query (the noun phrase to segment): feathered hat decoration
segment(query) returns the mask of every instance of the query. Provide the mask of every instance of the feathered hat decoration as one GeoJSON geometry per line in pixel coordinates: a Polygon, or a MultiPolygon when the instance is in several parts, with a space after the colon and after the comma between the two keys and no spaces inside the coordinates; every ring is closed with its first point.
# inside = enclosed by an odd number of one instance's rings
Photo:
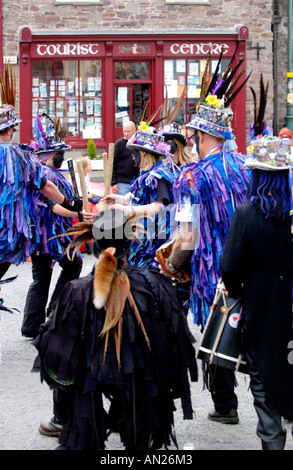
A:
{"type": "Polygon", "coordinates": [[[266,86],[264,85],[263,76],[261,73],[259,84],[260,93],[259,100],[259,104],[257,107],[257,99],[255,90],[251,86],[250,89],[253,95],[254,109],[254,122],[250,126],[250,140],[257,136],[272,135],[272,131],[267,125],[264,119],[267,102],[267,100],[269,81],[266,86]]]}
{"type": "Polygon", "coordinates": [[[161,109],[163,104],[160,105],[157,110],[153,113],[146,119],[147,110],[148,106],[150,100],[148,100],[145,106],[136,132],[128,141],[126,146],[130,149],[140,150],[145,151],[156,156],[169,156],[170,146],[165,143],[165,139],[163,135],[158,133],[154,126],[160,122],[163,118],[153,122],[154,119],[161,109]]]}
{"type": "Polygon", "coordinates": [[[61,118],[55,117],[55,121],[51,118],[45,113],[41,115],[49,120],[49,124],[47,130],[45,132],[41,119],[37,114],[34,121],[33,132],[35,139],[29,146],[40,159],[47,157],[48,155],[60,150],[64,151],[69,150],[71,146],[65,144],[65,133],[62,127],[60,119],[61,118]]]}
{"type": "Polygon", "coordinates": [[[223,47],[212,77],[210,71],[211,49],[209,52],[206,63],[201,85],[201,92],[196,111],[196,116],[187,126],[207,133],[224,140],[231,138],[231,130],[230,126],[233,116],[233,112],[230,107],[233,101],[249,79],[251,72],[243,82],[239,86],[239,82],[246,69],[240,69],[243,63],[244,59],[240,60],[237,65],[233,68],[233,63],[237,50],[237,46],[233,55],[221,79],[220,76],[220,68],[223,56],[223,47]]]}
{"type": "Polygon", "coordinates": [[[168,92],[166,86],[165,93],[165,97],[161,111],[162,117],[160,125],[159,133],[163,135],[166,141],[175,139],[180,141],[184,147],[187,143],[187,139],[185,135],[181,131],[181,127],[175,120],[179,110],[186,96],[187,90],[186,85],[184,85],[182,92],[175,105],[173,109],[171,107],[168,101],[168,92]]]}
{"type": "Polygon", "coordinates": [[[22,121],[15,112],[16,88],[16,82],[15,75],[9,62],[4,65],[3,75],[0,70],[1,97],[0,116],[0,131],[11,128],[15,126],[22,121]]]}
{"type": "Polygon", "coordinates": [[[267,103],[268,85],[270,84],[264,85],[263,77],[261,74],[259,84],[260,90],[259,103],[257,107],[257,101],[256,94],[253,88],[250,87],[252,92],[254,104],[254,121],[250,126],[250,144],[247,150],[247,155],[248,157],[245,162],[245,167],[249,169],[258,169],[270,171],[288,170],[292,164],[291,147],[292,143],[289,137],[274,136],[271,130],[265,121],[265,112],[267,103]]]}
{"type": "MultiPolygon", "coordinates": [[[[105,309],[105,318],[103,327],[100,333],[100,338],[105,338],[104,355],[105,360],[110,337],[114,337],[118,365],[120,368],[120,354],[122,334],[123,314],[126,302],[128,302],[149,347],[149,340],[140,316],[140,314],[131,292],[129,278],[123,268],[124,264],[121,260],[121,256],[126,253],[125,248],[130,248],[125,239],[117,239],[106,236],[103,243],[94,237],[93,223],[80,222],[74,225],[73,230],[68,229],[69,235],[75,235],[75,237],[69,245],[67,249],[68,255],[73,247],[74,249],[73,255],[86,241],[94,240],[94,244],[98,242],[98,250],[93,250],[94,253],[99,253],[98,258],[95,265],[93,287],[93,303],[96,309],[105,309]]],[[[138,217],[134,215],[128,217],[123,214],[123,227],[128,226],[133,233],[132,243],[137,232],[144,231],[143,227],[137,221],[138,217]]],[[[120,211],[108,209],[106,211],[98,215],[96,219],[100,220],[110,213],[110,220],[116,220],[115,218],[120,211]]],[[[116,233],[114,229],[113,234],[116,233]]]]}

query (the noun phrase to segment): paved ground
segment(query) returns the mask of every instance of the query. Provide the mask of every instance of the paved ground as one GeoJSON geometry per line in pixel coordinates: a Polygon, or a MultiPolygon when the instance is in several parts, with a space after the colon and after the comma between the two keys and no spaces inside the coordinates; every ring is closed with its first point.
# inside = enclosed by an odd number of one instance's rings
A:
{"type": "MultiPolygon", "coordinates": [[[[38,427],[41,420],[51,419],[52,413],[52,394],[47,385],[40,383],[39,375],[30,371],[36,354],[36,350],[29,341],[21,336],[20,330],[23,310],[27,290],[31,281],[31,263],[27,262],[19,267],[12,266],[6,276],[18,275],[17,280],[12,283],[2,286],[0,296],[4,298],[7,306],[19,308],[20,312],[12,314],[0,312],[0,450],[54,450],[58,444],[56,438],[50,438],[39,435],[38,427]]],[[[183,421],[180,402],[177,403],[177,410],[175,414],[175,426],[179,449],[183,448],[187,443],[191,443],[195,450],[260,450],[260,442],[255,433],[257,421],[249,388],[249,380],[247,376],[237,372],[240,423],[236,425],[224,425],[208,421],[206,417],[212,406],[208,390],[203,390],[201,377],[198,383],[191,385],[193,405],[196,417],[191,421],[183,421]]],[[[112,435],[107,444],[107,449],[124,450],[117,435],[112,435]]],[[[95,260],[92,256],[85,255],[84,262],[83,274],[89,274],[95,260]]],[[[285,421],[284,425],[288,430],[286,450],[293,450],[293,443],[291,435],[291,424],[285,421]]],[[[52,285],[58,276],[60,266],[56,265],[52,285]]],[[[195,335],[199,338],[199,333],[195,325],[190,325],[195,335]]]]}

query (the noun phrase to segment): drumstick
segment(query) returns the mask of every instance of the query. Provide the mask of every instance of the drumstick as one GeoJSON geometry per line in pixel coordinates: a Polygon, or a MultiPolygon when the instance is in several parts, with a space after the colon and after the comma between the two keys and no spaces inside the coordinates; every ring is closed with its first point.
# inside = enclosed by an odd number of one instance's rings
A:
{"type": "Polygon", "coordinates": [[[79,197],[78,187],[77,186],[74,170],[73,160],[71,159],[67,159],[67,162],[70,175],[73,189],[73,191],[76,197],[79,197]]]}
{"type": "Polygon", "coordinates": [[[77,160],[76,164],[77,166],[77,170],[79,175],[81,187],[83,202],[86,212],[90,212],[90,209],[87,194],[85,180],[85,178],[82,163],[80,160],[77,160]]]}

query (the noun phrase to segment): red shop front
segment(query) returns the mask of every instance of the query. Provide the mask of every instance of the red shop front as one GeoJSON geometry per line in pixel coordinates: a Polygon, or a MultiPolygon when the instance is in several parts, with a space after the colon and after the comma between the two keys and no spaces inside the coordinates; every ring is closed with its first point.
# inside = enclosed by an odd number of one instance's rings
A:
{"type": "MultiPolygon", "coordinates": [[[[19,63],[20,83],[20,115],[23,121],[20,127],[20,142],[29,142],[32,137],[33,121],[37,113],[42,116],[45,127],[48,120],[42,115],[47,114],[52,118],[59,117],[67,136],[66,141],[74,148],[85,148],[89,138],[93,138],[100,152],[122,135],[122,128],[125,121],[131,120],[138,123],[145,105],[149,99],[148,114],[153,113],[163,102],[166,89],[170,106],[174,106],[185,84],[187,85],[187,96],[175,120],[183,126],[193,118],[200,91],[201,80],[208,52],[212,46],[211,73],[217,61],[222,47],[224,52],[221,71],[224,71],[236,48],[235,65],[242,59],[246,59],[246,41],[248,37],[248,27],[242,26],[231,32],[215,34],[202,32],[195,34],[88,34],[84,33],[68,34],[35,32],[26,27],[21,30],[19,63]]],[[[243,88],[233,103],[234,116],[232,124],[240,151],[245,151],[245,129],[246,123],[245,88],[243,88]]]]}

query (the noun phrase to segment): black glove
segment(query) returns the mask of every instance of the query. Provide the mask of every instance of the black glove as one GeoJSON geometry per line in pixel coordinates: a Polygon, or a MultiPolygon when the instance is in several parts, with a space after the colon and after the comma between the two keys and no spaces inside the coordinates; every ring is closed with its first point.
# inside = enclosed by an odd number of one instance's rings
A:
{"type": "Polygon", "coordinates": [[[70,211],[75,212],[81,212],[83,206],[83,202],[81,199],[74,197],[75,198],[68,200],[70,199],[64,198],[64,199],[63,203],[60,205],[70,211]]]}

